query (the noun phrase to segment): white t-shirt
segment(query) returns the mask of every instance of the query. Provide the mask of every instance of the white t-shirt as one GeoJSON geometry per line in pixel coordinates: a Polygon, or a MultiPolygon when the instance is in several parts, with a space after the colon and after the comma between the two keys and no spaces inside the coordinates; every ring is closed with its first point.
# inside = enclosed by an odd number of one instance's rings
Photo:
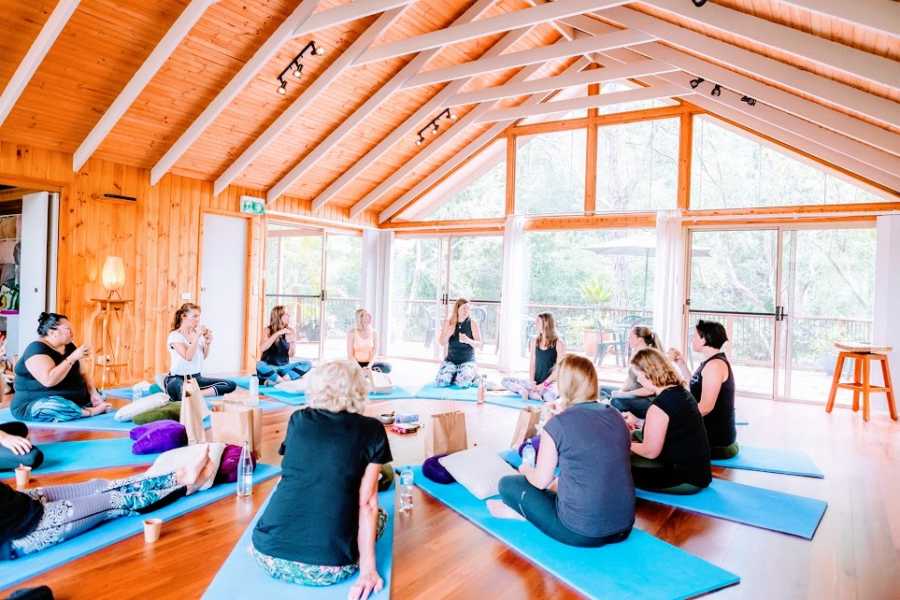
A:
{"type": "Polygon", "coordinates": [[[203,352],[206,342],[205,338],[201,336],[192,360],[186,360],[174,349],[174,344],[181,343],[189,346],[190,344],[186,337],[177,330],[170,332],[167,341],[167,346],[170,356],[170,368],[169,373],[173,375],[193,375],[201,373],[204,360],[203,352]]]}

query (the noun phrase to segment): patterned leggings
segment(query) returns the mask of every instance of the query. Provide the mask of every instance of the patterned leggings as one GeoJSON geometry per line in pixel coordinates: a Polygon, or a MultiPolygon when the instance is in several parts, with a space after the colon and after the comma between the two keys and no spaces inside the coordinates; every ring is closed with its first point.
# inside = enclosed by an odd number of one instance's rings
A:
{"type": "MultiPolygon", "coordinates": [[[[329,586],[340,582],[350,577],[358,571],[358,564],[334,566],[315,565],[273,557],[260,552],[251,545],[250,551],[257,562],[270,577],[294,584],[312,586],[329,586]]],[[[382,536],[388,516],[386,512],[379,507],[376,534],[376,540],[382,536]]]]}
{"type": "Polygon", "coordinates": [[[31,402],[24,407],[14,411],[14,416],[25,421],[46,422],[59,422],[70,421],[82,418],[82,406],[61,396],[49,396],[31,402]]]}
{"type": "Polygon", "coordinates": [[[441,364],[435,380],[435,385],[439,387],[446,387],[455,384],[460,387],[468,387],[475,386],[478,375],[475,361],[467,362],[458,365],[450,361],[445,360],[441,364]]]}
{"type": "Polygon", "coordinates": [[[95,479],[82,483],[31,489],[26,493],[44,505],[44,514],[34,531],[23,537],[10,542],[13,558],[25,556],[58,544],[83,533],[109,520],[128,515],[155,503],[181,487],[173,473],[156,476],[140,475],[124,479],[114,480],[95,479]]]}
{"type": "Polygon", "coordinates": [[[546,402],[553,402],[558,398],[558,394],[555,382],[545,382],[536,386],[532,389],[527,380],[518,378],[506,377],[501,380],[501,385],[508,390],[520,395],[525,391],[531,400],[542,400],[546,402]]]}

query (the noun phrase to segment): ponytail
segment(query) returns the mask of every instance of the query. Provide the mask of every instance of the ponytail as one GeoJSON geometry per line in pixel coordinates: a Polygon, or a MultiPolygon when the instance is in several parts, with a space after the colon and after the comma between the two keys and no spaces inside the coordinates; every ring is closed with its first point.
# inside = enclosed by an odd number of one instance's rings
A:
{"type": "Polygon", "coordinates": [[[200,306],[196,304],[192,303],[186,303],[179,307],[176,311],[174,317],[172,331],[180,329],[182,321],[185,315],[192,310],[200,310],[200,306]]]}

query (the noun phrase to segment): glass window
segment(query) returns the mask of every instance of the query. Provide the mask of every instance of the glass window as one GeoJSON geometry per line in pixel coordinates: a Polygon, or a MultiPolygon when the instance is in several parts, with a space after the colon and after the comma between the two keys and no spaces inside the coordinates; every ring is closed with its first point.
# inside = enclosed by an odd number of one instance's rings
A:
{"type": "Polygon", "coordinates": [[[517,137],[516,175],[516,196],[517,212],[525,214],[582,213],[584,204],[585,163],[586,158],[586,129],[573,130],[517,137]]]}
{"type": "MultiPolygon", "coordinates": [[[[569,120],[587,117],[587,108],[566,112],[545,114],[529,117],[521,121],[522,125],[561,120],[569,120]]],[[[588,94],[588,90],[587,86],[580,86],[563,89],[552,98],[548,102],[567,100],[577,98],[585,98],[588,94]]]]}
{"type": "MultiPolygon", "coordinates": [[[[664,99],[642,100],[603,106],[598,108],[599,115],[609,114],[669,106],[673,106],[679,103],[674,100],[666,98],[664,99]]],[[[638,89],[642,86],[626,81],[614,81],[601,84],[600,89],[601,95],[638,89]]]]}
{"type": "Polygon", "coordinates": [[[819,164],[737,129],[709,116],[698,116],[694,118],[691,196],[691,207],[698,209],[857,203],[879,201],[879,196],[819,164]]]}
{"type": "Polygon", "coordinates": [[[505,144],[501,144],[503,152],[500,157],[494,156],[494,160],[474,167],[467,181],[461,182],[458,191],[451,189],[448,199],[427,216],[427,220],[444,220],[501,217],[505,214],[506,190],[506,173],[505,144]]]}
{"type": "Polygon", "coordinates": [[[661,119],[626,124],[599,127],[598,135],[597,209],[601,211],[622,211],[663,209],[677,206],[679,134],[679,119],[661,119]]]}
{"type": "Polygon", "coordinates": [[[404,238],[397,237],[392,244],[391,285],[391,321],[388,341],[390,354],[399,356],[426,357],[437,358],[436,332],[443,317],[443,307],[439,300],[442,290],[442,280],[445,262],[442,258],[441,239],[424,237],[404,238]]]}

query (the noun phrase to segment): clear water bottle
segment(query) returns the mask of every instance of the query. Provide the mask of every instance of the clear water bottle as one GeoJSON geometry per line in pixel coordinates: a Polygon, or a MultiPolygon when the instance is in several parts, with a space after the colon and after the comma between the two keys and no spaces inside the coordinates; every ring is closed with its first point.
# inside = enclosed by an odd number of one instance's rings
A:
{"type": "Polygon", "coordinates": [[[414,478],[413,471],[407,468],[400,472],[399,482],[400,504],[400,511],[410,511],[413,507],[413,490],[414,478]]]}
{"type": "Polygon", "coordinates": [[[252,496],[253,487],[253,464],[251,454],[250,443],[245,441],[242,450],[239,460],[237,471],[237,496],[242,497],[252,496]]]}
{"type": "Polygon", "coordinates": [[[250,406],[259,406],[259,380],[255,375],[251,375],[249,379],[249,399],[247,403],[250,406]]]}
{"type": "Polygon", "coordinates": [[[522,452],[522,458],[523,464],[526,464],[533,468],[536,463],[536,454],[535,449],[530,439],[525,442],[522,452]]]}

